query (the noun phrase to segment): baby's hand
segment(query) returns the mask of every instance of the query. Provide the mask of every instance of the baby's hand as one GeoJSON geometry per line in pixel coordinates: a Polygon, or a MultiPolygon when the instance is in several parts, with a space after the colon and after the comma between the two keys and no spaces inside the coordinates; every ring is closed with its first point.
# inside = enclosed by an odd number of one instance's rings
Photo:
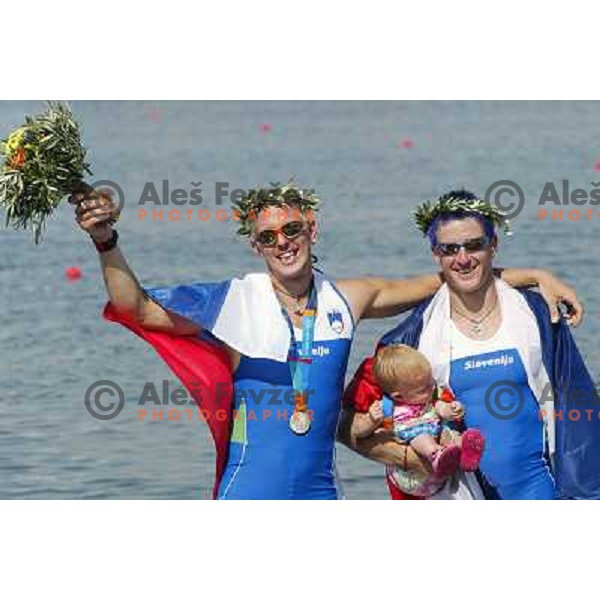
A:
{"type": "Polygon", "coordinates": [[[451,420],[453,420],[457,421],[463,419],[465,413],[464,408],[464,407],[461,402],[455,401],[451,403],[450,404],[452,411],[453,416],[451,420]]]}
{"type": "Polygon", "coordinates": [[[384,419],[383,408],[383,404],[381,400],[373,402],[369,408],[368,413],[375,426],[382,423],[384,419]]]}
{"type": "Polygon", "coordinates": [[[450,421],[456,421],[461,420],[464,416],[464,407],[460,402],[456,401],[450,402],[451,403],[441,401],[436,404],[436,410],[440,417],[445,420],[450,421]]]}

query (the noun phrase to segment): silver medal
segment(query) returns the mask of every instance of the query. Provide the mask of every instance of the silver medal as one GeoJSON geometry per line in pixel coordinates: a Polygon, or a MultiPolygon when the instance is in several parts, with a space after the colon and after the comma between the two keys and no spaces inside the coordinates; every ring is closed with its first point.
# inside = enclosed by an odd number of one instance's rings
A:
{"type": "Polygon", "coordinates": [[[310,419],[306,411],[294,411],[290,419],[290,428],[294,433],[298,435],[302,435],[306,434],[309,430],[311,425],[310,419]]]}

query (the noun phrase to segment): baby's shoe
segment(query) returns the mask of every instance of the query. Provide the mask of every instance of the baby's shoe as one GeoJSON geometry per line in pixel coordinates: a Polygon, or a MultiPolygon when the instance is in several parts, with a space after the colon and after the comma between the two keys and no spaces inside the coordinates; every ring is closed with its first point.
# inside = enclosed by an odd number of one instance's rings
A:
{"type": "Polygon", "coordinates": [[[458,470],[461,458],[461,450],[455,443],[441,447],[432,454],[431,461],[433,473],[437,478],[443,479],[452,475],[458,470]]]}
{"type": "Polygon", "coordinates": [[[463,471],[474,471],[478,469],[485,447],[485,441],[483,436],[479,430],[475,429],[467,429],[461,436],[462,442],[461,446],[460,467],[463,471]]]}

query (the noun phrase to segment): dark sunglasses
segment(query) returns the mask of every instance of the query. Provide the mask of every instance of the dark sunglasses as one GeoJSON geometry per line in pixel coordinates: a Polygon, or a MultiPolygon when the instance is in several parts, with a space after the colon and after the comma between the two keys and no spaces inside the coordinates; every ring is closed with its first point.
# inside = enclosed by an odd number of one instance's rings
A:
{"type": "Polygon", "coordinates": [[[452,257],[457,255],[462,248],[468,253],[472,253],[484,250],[490,245],[491,240],[486,236],[469,239],[461,243],[438,243],[433,250],[439,255],[446,257],[452,257]]]}
{"type": "Polygon", "coordinates": [[[303,231],[305,227],[305,223],[301,221],[294,221],[287,223],[278,229],[269,229],[261,231],[254,239],[261,245],[267,247],[271,247],[277,244],[278,235],[281,231],[287,240],[292,240],[299,236],[303,231]]]}

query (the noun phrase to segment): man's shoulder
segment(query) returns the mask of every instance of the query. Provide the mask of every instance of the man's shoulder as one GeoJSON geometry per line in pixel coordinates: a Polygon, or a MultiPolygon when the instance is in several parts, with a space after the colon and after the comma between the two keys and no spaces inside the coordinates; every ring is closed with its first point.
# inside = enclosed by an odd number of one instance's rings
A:
{"type": "Polygon", "coordinates": [[[537,320],[549,323],[551,322],[550,312],[546,302],[543,297],[538,291],[527,289],[518,289],[517,291],[521,294],[534,314],[537,320]]]}

